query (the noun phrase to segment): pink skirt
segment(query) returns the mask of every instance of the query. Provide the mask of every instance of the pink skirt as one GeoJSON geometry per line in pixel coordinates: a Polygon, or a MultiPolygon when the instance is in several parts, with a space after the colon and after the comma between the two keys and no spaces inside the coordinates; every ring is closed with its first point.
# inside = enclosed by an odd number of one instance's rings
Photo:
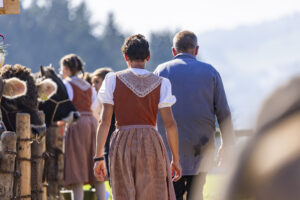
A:
{"type": "Polygon", "coordinates": [[[175,194],[171,177],[169,159],[164,144],[160,135],[155,128],[155,127],[147,125],[136,125],[132,126],[121,126],[112,134],[109,157],[109,165],[111,176],[112,195],[114,200],[175,200],[175,194]]]}
{"type": "Polygon", "coordinates": [[[91,183],[95,182],[96,178],[93,172],[94,163],[93,162],[93,158],[95,154],[96,144],[96,139],[97,121],[91,113],[81,113],[81,116],[78,121],[69,125],[66,132],[65,137],[65,157],[64,178],[64,182],[65,186],[76,184],[91,183]]]}

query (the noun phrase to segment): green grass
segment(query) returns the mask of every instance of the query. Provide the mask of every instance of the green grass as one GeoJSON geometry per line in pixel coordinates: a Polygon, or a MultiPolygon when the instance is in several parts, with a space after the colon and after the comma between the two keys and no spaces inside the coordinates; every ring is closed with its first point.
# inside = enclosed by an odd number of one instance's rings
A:
{"type": "Polygon", "coordinates": [[[206,179],[206,183],[204,187],[204,192],[203,197],[204,195],[204,200],[214,200],[218,199],[218,194],[219,196],[222,189],[221,188],[221,183],[223,182],[223,178],[221,175],[212,174],[208,174],[206,179]]]}
{"type": "MultiPolygon", "coordinates": [[[[221,189],[222,177],[221,175],[212,174],[208,174],[206,179],[206,183],[204,187],[204,200],[216,200],[218,196],[220,193],[221,189]]],[[[106,191],[106,195],[108,199],[109,200],[111,200],[111,190],[108,181],[105,182],[106,191]]],[[[85,185],[84,188],[85,191],[89,191],[91,188],[91,186],[89,185],[85,185]]],[[[85,198],[85,200],[93,200],[96,198],[88,198],[90,199],[85,198]]],[[[95,196],[94,194],[93,196],[95,196]]]]}

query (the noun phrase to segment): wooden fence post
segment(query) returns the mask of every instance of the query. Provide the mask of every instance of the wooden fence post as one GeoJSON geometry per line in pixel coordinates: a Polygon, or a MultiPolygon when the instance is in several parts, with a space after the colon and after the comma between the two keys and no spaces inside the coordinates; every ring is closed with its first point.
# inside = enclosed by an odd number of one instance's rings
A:
{"type": "MultiPolygon", "coordinates": [[[[39,141],[34,141],[31,145],[31,156],[32,160],[31,167],[31,182],[32,200],[44,200],[45,197],[43,193],[45,192],[46,188],[43,187],[43,180],[44,164],[44,160],[43,155],[46,150],[45,136],[38,142],[39,141]]],[[[44,123],[45,117],[44,112],[40,111],[39,116],[42,120],[44,123]]],[[[34,137],[33,133],[31,137],[34,137]]]]}
{"type": "Polygon", "coordinates": [[[1,150],[0,155],[1,153],[0,164],[0,199],[3,200],[11,200],[13,197],[14,175],[15,163],[16,151],[16,147],[17,137],[15,132],[12,132],[6,131],[2,133],[1,138],[1,150]]]}
{"type": "Polygon", "coordinates": [[[16,133],[18,137],[18,148],[17,165],[20,170],[21,176],[19,181],[20,185],[17,189],[17,198],[26,199],[31,199],[31,137],[30,120],[30,116],[29,114],[21,113],[17,113],[16,118],[16,133]]]}
{"type": "Polygon", "coordinates": [[[50,155],[50,157],[47,161],[48,173],[47,172],[48,180],[48,187],[47,194],[48,200],[53,200],[59,198],[60,192],[61,187],[62,189],[63,179],[64,158],[63,147],[63,137],[61,134],[61,127],[53,126],[51,126],[47,128],[46,141],[46,145],[47,151],[50,155]]]}

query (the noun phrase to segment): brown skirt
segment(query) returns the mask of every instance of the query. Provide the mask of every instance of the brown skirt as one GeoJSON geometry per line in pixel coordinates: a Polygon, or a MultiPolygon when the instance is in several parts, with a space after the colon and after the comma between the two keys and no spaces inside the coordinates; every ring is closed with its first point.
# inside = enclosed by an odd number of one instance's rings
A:
{"type": "Polygon", "coordinates": [[[153,126],[143,125],[137,125],[133,126],[126,126],[120,127],[114,132],[112,136],[109,157],[109,166],[111,174],[111,183],[113,200],[175,200],[175,194],[171,178],[170,167],[169,161],[164,144],[161,137],[157,131],[153,126]]]}
{"type": "Polygon", "coordinates": [[[69,125],[66,132],[65,137],[65,153],[64,182],[65,186],[68,186],[74,184],[92,183],[92,182],[96,181],[96,177],[94,176],[93,169],[94,164],[93,162],[93,158],[95,154],[96,144],[96,137],[97,121],[91,113],[81,113],[81,116],[78,121],[69,125]]]}

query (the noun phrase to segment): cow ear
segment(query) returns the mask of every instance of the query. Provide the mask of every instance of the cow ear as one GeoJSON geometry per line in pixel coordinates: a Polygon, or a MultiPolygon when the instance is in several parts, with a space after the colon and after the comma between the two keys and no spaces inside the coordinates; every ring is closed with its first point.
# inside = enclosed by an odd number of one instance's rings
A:
{"type": "Polygon", "coordinates": [[[46,101],[50,98],[55,94],[56,94],[57,90],[57,84],[53,81],[50,79],[45,79],[37,84],[38,94],[38,100],[41,101],[46,101]]]}
{"type": "Polygon", "coordinates": [[[41,75],[44,76],[45,75],[45,71],[43,66],[41,64],[40,69],[41,75]]]}
{"type": "Polygon", "coordinates": [[[26,82],[21,80],[17,78],[11,78],[9,79],[5,79],[4,82],[3,95],[5,98],[12,99],[25,95],[26,95],[27,91],[27,87],[26,82]]]}

